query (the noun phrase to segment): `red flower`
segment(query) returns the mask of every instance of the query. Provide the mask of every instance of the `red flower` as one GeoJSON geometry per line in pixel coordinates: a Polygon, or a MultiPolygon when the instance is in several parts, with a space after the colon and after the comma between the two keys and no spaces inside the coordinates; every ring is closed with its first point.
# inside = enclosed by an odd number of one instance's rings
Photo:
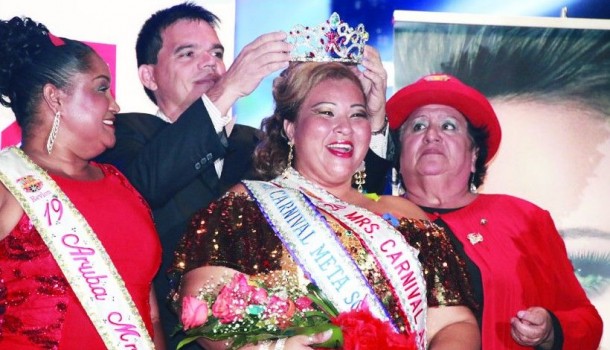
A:
{"type": "Polygon", "coordinates": [[[414,337],[407,334],[400,334],[395,332],[389,322],[382,321],[374,317],[366,307],[339,314],[337,317],[332,319],[332,323],[340,327],[342,331],[344,341],[342,349],[347,350],[371,350],[388,349],[417,350],[414,337]]]}

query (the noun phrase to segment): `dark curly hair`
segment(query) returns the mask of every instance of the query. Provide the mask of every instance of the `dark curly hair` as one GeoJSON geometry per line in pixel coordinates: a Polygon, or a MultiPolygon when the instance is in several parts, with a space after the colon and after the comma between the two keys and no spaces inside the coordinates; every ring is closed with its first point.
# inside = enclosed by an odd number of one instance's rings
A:
{"type": "Polygon", "coordinates": [[[42,95],[44,85],[52,84],[61,89],[70,90],[72,77],[77,73],[87,71],[91,66],[90,55],[95,54],[90,47],[80,42],[63,38],[63,44],[56,46],[49,37],[49,31],[43,24],[35,22],[27,17],[14,17],[8,21],[0,20],[0,102],[3,106],[11,108],[22,131],[24,138],[31,130],[42,95]]]}
{"type": "MultiPolygon", "coordinates": [[[[203,21],[215,28],[220,22],[219,18],[215,15],[202,7],[189,2],[185,2],[159,11],[155,13],[145,22],[140,31],[136,43],[136,50],[137,66],[148,64],[156,64],[158,59],[158,54],[162,47],[163,43],[161,34],[167,28],[180,20],[203,21]]],[[[156,99],[152,91],[145,87],[143,88],[150,100],[156,104],[156,99]]]]}
{"type": "Polygon", "coordinates": [[[287,166],[287,159],[289,150],[288,141],[284,131],[284,121],[296,122],[300,108],[312,89],[322,82],[331,79],[336,80],[347,79],[353,82],[362,89],[360,80],[348,65],[340,63],[293,62],[273,81],[273,95],[275,106],[273,115],[264,119],[261,123],[261,128],[264,136],[254,152],[254,162],[257,173],[262,179],[269,180],[279,175],[287,166]]]}
{"type": "Polygon", "coordinates": [[[478,189],[483,183],[487,174],[488,166],[486,163],[488,152],[487,142],[489,135],[485,127],[478,128],[473,126],[469,121],[468,124],[468,134],[473,142],[473,147],[478,149],[477,156],[475,163],[475,170],[472,182],[478,189]]]}

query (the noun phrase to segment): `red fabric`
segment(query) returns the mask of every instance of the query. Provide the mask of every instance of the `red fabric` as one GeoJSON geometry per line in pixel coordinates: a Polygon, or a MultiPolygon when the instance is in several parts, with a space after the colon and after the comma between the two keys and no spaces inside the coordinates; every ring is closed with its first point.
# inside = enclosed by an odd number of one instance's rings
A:
{"type": "MultiPolygon", "coordinates": [[[[533,306],[541,306],[553,312],[559,320],[564,334],[564,349],[597,349],[602,333],[602,321],[597,311],[589,301],[575,276],[563,242],[548,212],[526,201],[506,195],[479,195],[475,201],[466,207],[440,216],[463,244],[466,253],[481,271],[484,296],[484,306],[482,320],[483,350],[524,349],[514,342],[510,334],[510,319],[520,310],[533,306]],[[466,235],[477,232],[483,234],[483,242],[472,245],[466,235]],[[482,219],[488,220],[485,224],[480,223],[482,219]]],[[[433,220],[440,215],[428,214],[433,220]]]]}
{"type": "MultiPolygon", "coordinates": [[[[66,281],[57,264],[26,215],[9,235],[0,242],[0,291],[4,286],[6,294],[0,293],[0,305],[5,306],[5,313],[0,307],[0,349],[30,349],[34,348],[55,349],[105,349],[103,342],[66,281]]],[[[52,176],[86,219],[104,246],[125,283],[128,290],[150,333],[153,333],[150,315],[149,295],[152,279],[159,267],[161,250],[148,207],[139,195],[115,169],[109,166],[102,166],[106,174],[105,178],[99,181],[76,181],[52,176]]]]}
{"type": "Polygon", "coordinates": [[[3,130],[0,131],[0,149],[2,149],[11,146],[18,145],[21,140],[21,130],[16,121],[14,121],[3,130]]]}
{"type": "Polygon", "coordinates": [[[406,333],[397,333],[393,331],[390,323],[382,321],[374,317],[367,308],[363,310],[353,310],[349,312],[343,313],[332,319],[332,323],[339,326],[342,330],[344,342],[341,348],[344,350],[374,350],[383,349],[390,350],[394,349],[407,350],[417,350],[414,337],[406,333]]]}

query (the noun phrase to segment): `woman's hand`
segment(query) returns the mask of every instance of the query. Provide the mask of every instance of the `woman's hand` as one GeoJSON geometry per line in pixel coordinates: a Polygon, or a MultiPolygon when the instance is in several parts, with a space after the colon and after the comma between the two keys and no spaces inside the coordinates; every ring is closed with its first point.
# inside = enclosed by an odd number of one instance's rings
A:
{"type": "Polygon", "coordinates": [[[249,345],[241,348],[241,350],[311,350],[316,344],[320,344],[330,339],[332,335],[332,329],[324,332],[311,335],[301,335],[290,337],[285,339],[272,342],[263,342],[256,345],[249,345]]]}
{"type": "Polygon", "coordinates": [[[516,317],[511,318],[511,334],[513,338],[519,345],[531,347],[535,346],[539,346],[544,349],[551,349],[554,342],[554,333],[551,316],[547,310],[541,307],[531,307],[528,309],[517,312],[516,317]]]}
{"type": "Polygon", "coordinates": [[[356,68],[356,74],[360,79],[363,86],[367,101],[367,108],[371,118],[371,127],[373,131],[377,131],[383,127],[385,123],[385,110],[387,82],[387,74],[384,68],[378,51],[371,46],[366,45],[364,51],[363,59],[361,64],[364,70],[360,71],[356,68]]]}
{"type": "Polygon", "coordinates": [[[287,339],[285,345],[284,349],[312,349],[314,345],[323,343],[331,338],[332,334],[332,329],[327,331],[307,336],[303,335],[294,336],[287,339]]]}

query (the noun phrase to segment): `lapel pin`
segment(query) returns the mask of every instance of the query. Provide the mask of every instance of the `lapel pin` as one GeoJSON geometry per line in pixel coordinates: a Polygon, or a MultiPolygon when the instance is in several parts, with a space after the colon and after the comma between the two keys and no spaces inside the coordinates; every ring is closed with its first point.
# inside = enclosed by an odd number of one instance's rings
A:
{"type": "Polygon", "coordinates": [[[476,232],[478,233],[469,233],[467,236],[468,239],[472,245],[476,245],[478,243],[483,242],[483,237],[480,233],[476,232]]]}

